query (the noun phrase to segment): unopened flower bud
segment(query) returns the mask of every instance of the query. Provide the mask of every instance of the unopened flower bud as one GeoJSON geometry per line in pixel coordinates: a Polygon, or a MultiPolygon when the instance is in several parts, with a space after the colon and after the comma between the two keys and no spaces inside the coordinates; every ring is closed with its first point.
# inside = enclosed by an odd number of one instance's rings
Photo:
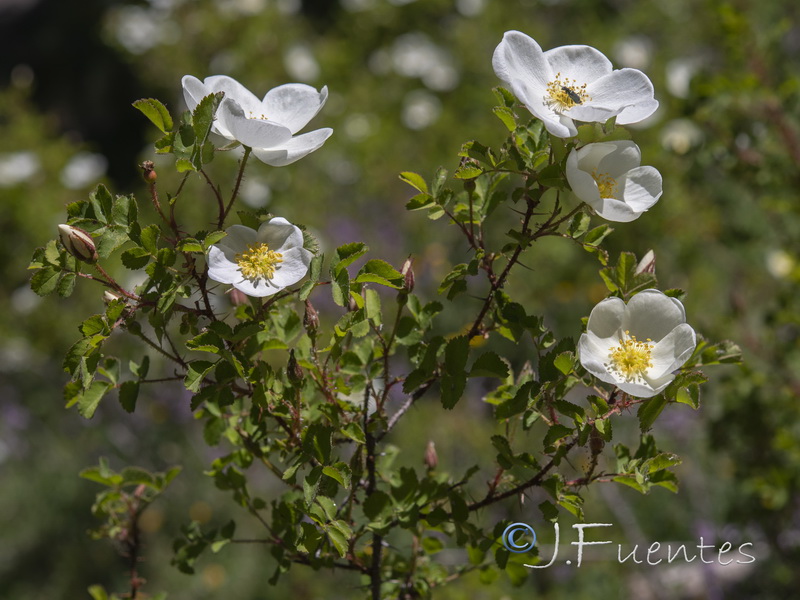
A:
{"type": "Polygon", "coordinates": [[[410,255],[404,263],[402,267],[401,272],[404,277],[404,291],[410,293],[414,290],[415,278],[414,272],[412,266],[412,261],[410,255]]]}
{"type": "Polygon", "coordinates": [[[124,297],[120,294],[110,290],[106,290],[103,295],[103,301],[107,304],[121,299],[124,297]]]}
{"type": "Polygon", "coordinates": [[[156,182],[157,176],[154,165],[153,161],[147,161],[143,162],[140,166],[143,171],[143,178],[145,182],[151,184],[156,182]]]}
{"type": "Polygon", "coordinates": [[[293,348],[290,352],[289,358],[287,366],[287,375],[289,379],[292,383],[296,384],[302,381],[303,375],[302,370],[297,361],[295,356],[293,348]]]}
{"type": "Polygon", "coordinates": [[[646,253],[637,265],[635,271],[635,275],[644,274],[646,273],[655,275],[655,255],[652,249],[646,253]]]}
{"type": "Polygon", "coordinates": [[[316,332],[320,323],[318,314],[316,310],[313,306],[310,301],[306,300],[305,303],[305,311],[303,323],[306,330],[310,333],[316,332]]]}
{"type": "Polygon", "coordinates": [[[73,256],[78,259],[89,263],[93,263],[97,261],[98,257],[93,239],[89,233],[79,228],[64,224],[58,225],[60,239],[66,250],[73,256]]]}
{"type": "Polygon", "coordinates": [[[438,456],[436,451],[434,442],[432,440],[428,442],[425,452],[424,461],[426,466],[429,470],[433,470],[437,467],[438,463],[438,456]]]}
{"type": "Polygon", "coordinates": [[[232,288],[229,293],[229,297],[230,301],[233,306],[239,306],[248,303],[248,299],[246,294],[235,288],[232,288]]]}
{"type": "Polygon", "coordinates": [[[348,306],[348,310],[351,312],[355,312],[357,309],[358,311],[358,306],[355,300],[351,295],[349,298],[348,306]]]}

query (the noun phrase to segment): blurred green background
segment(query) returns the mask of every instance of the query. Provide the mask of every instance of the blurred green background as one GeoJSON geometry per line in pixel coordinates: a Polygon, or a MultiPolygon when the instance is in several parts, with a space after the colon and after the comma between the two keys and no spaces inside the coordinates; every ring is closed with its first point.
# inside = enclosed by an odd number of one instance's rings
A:
{"type": "MultiPolygon", "coordinates": [[[[800,265],[800,5],[794,0],[764,2],[701,0],[144,0],[5,0],[0,3],[0,343],[0,599],[13,600],[89,598],[85,588],[97,582],[117,591],[125,590],[125,565],[107,542],[93,542],[85,532],[96,525],[89,511],[97,487],[76,474],[105,455],[116,469],[132,463],[157,471],[181,463],[185,471],[146,514],[147,548],[142,570],[149,592],[168,591],[170,599],[353,598],[360,593],[358,580],[296,568],[276,589],[265,583],[274,566],[266,548],[242,545],[203,557],[193,578],[170,567],[171,541],[190,519],[217,526],[236,516],[244,533],[249,522],[201,472],[219,450],[206,447],[182,387],[149,388],[131,417],[108,401],[90,422],[63,408],[61,357],[78,336],[77,323],[102,308],[101,290],[81,284],[72,299],[39,298],[28,289],[27,263],[34,248],[53,238],[67,203],[85,196],[98,181],[147,201],[136,164],[152,156],[156,130],[129,104],[140,97],[158,97],[176,114],[183,110],[180,76],[230,75],[258,94],[292,80],[330,88],[330,100],[309,128],[332,126],[335,133],[323,148],[294,165],[276,170],[253,160],[249,168],[242,200],[313,228],[327,250],[357,239],[397,267],[413,252],[419,295],[430,300],[449,265],[465,260],[466,248],[444,224],[404,210],[410,191],[396,176],[407,169],[429,178],[440,164],[453,171],[461,143],[472,138],[489,145],[502,143],[506,130],[493,116],[491,54],[506,30],[519,28],[546,48],[566,44],[592,44],[621,66],[640,68],[652,78],[661,107],[633,132],[644,156],[664,177],[664,197],[643,219],[616,227],[608,249],[656,253],[660,286],[685,288],[688,320],[709,339],[732,339],[744,349],[744,366],[712,369],[699,411],[671,405],[655,426],[659,445],[684,457],[677,496],[661,489],[645,496],[613,484],[597,484],[587,495],[586,520],[616,523],[611,539],[627,545],[666,542],[754,543],[755,564],[725,566],[678,562],[656,567],[616,563],[616,551],[591,553],[580,570],[563,565],[533,573],[519,590],[503,577],[487,585],[470,576],[436,592],[435,598],[793,598],[800,587],[800,265]]],[[[561,336],[579,336],[580,320],[605,293],[593,257],[567,244],[543,243],[529,250],[509,286],[561,336]]],[[[404,462],[420,465],[428,438],[435,440],[442,468],[457,472],[476,459],[491,478],[493,455],[486,438],[492,422],[478,383],[454,412],[444,414],[435,401],[423,402],[395,432],[404,462]]],[[[511,517],[539,526],[538,491],[522,506],[504,506],[482,516],[488,523],[511,517]]],[[[202,224],[215,205],[199,179],[186,218],[202,224]]],[[[236,156],[220,156],[212,166],[217,177],[232,182],[236,156]]],[[[176,189],[178,177],[156,157],[163,189],[176,189]]],[[[465,553],[448,549],[438,555],[445,564],[465,564],[465,553]]],[[[634,417],[619,429],[623,440],[636,444],[634,417]]],[[[503,347],[521,365],[527,348],[503,347]]],[[[112,350],[127,357],[129,343],[121,337],[112,350]]],[[[269,494],[267,477],[253,472],[254,482],[269,494]]],[[[564,517],[562,546],[574,538],[564,517]]],[[[516,219],[509,210],[498,236],[516,219]]]]}

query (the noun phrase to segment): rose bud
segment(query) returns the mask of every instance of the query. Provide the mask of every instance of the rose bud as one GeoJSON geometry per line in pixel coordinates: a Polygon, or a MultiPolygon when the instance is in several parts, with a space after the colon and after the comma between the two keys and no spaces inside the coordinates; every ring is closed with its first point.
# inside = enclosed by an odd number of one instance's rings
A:
{"type": "Polygon", "coordinates": [[[404,278],[404,291],[410,293],[414,290],[415,278],[414,272],[412,267],[412,263],[411,256],[409,256],[404,263],[401,269],[401,273],[403,274],[404,278]]]}
{"type": "Polygon", "coordinates": [[[305,301],[304,327],[311,333],[315,332],[319,326],[319,317],[317,312],[309,300],[305,301]]]}
{"type": "Polygon", "coordinates": [[[429,470],[433,470],[437,467],[438,463],[438,456],[436,451],[434,442],[432,440],[428,442],[425,452],[424,463],[429,470]]]}
{"type": "Polygon", "coordinates": [[[89,263],[93,263],[97,261],[98,257],[93,239],[89,233],[76,227],[64,224],[58,224],[60,239],[66,250],[73,256],[78,259],[89,263]]]}
{"type": "Polygon", "coordinates": [[[248,302],[247,296],[239,290],[235,288],[231,288],[229,292],[229,300],[233,306],[239,306],[248,302]]]}
{"type": "Polygon", "coordinates": [[[637,275],[647,273],[655,275],[655,260],[656,262],[654,251],[651,249],[646,253],[637,265],[636,269],[634,274],[637,275]]]}

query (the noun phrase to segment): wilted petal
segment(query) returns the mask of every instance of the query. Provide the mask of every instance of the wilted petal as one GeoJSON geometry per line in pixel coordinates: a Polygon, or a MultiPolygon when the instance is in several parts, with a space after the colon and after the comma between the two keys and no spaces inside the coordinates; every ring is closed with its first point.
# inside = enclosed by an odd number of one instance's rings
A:
{"type": "Polygon", "coordinates": [[[319,91],[309,85],[301,84],[285,84],[270,90],[263,99],[263,110],[269,119],[274,120],[288,128],[293,134],[305,127],[308,123],[320,110],[326,101],[328,94],[327,85],[319,91]]]}
{"type": "Polygon", "coordinates": [[[233,138],[244,145],[256,148],[267,148],[284,145],[291,139],[292,135],[290,130],[277,122],[252,118],[248,118],[241,106],[233,99],[224,99],[217,111],[217,117],[221,125],[229,131],[233,138]]]}
{"type": "Polygon", "coordinates": [[[256,147],[253,148],[253,154],[261,161],[272,166],[285,166],[294,162],[314,151],[320,148],[333,132],[332,128],[323,128],[301,135],[295,136],[285,143],[280,144],[280,148],[256,147]]]}

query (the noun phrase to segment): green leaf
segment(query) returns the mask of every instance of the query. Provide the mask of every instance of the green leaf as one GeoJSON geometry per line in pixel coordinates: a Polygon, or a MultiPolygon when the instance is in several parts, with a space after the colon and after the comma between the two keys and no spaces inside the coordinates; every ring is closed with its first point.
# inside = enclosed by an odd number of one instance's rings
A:
{"type": "Polygon", "coordinates": [[[460,336],[450,340],[445,349],[445,359],[444,372],[441,382],[441,401],[444,409],[452,409],[461,397],[465,388],[467,375],[465,369],[469,352],[469,342],[467,336],[460,336]]]}
{"type": "Polygon", "coordinates": [[[70,296],[74,290],[77,278],[77,275],[73,273],[63,273],[57,284],[57,288],[56,288],[58,295],[65,298],[70,296]]]}
{"type": "Polygon", "coordinates": [[[323,474],[324,474],[338,482],[343,488],[350,488],[350,478],[349,467],[343,463],[338,463],[336,467],[332,466],[327,466],[323,467],[323,474]]]}
{"type": "Polygon", "coordinates": [[[571,434],[574,431],[570,428],[560,424],[553,424],[548,430],[544,438],[543,444],[545,448],[553,446],[555,442],[571,434]]]}
{"type": "Polygon", "coordinates": [[[79,414],[87,419],[91,419],[93,416],[102,398],[111,386],[108,382],[100,381],[93,381],[89,387],[78,396],[77,402],[79,414]]]}
{"type": "Polygon", "coordinates": [[[358,242],[345,244],[337,248],[334,254],[331,265],[331,272],[333,276],[338,276],[348,266],[368,251],[368,247],[364,243],[358,242]]]}
{"type": "Polygon", "coordinates": [[[473,364],[468,377],[493,377],[501,379],[505,379],[509,373],[508,365],[494,352],[486,352],[479,357],[473,364]]]}
{"type": "Polygon", "coordinates": [[[125,411],[132,414],[134,412],[139,391],[139,382],[135,381],[126,381],[121,384],[119,392],[119,401],[125,411]]]}
{"type": "Polygon", "coordinates": [[[510,132],[515,131],[517,127],[515,117],[513,112],[510,108],[503,106],[498,106],[493,109],[493,113],[499,118],[510,132]]]}
{"type": "Polygon", "coordinates": [[[611,233],[613,232],[613,228],[606,224],[603,224],[589,231],[584,239],[584,244],[588,246],[595,247],[599,246],[602,241],[611,233]]]}
{"type": "Polygon", "coordinates": [[[342,558],[347,554],[349,541],[343,532],[334,527],[329,527],[325,530],[328,537],[339,554],[342,558]]]}
{"type": "Polygon", "coordinates": [[[45,296],[55,291],[60,273],[60,270],[50,267],[46,267],[37,271],[31,278],[31,289],[37,294],[41,296],[45,296]]]}
{"type": "Polygon", "coordinates": [[[375,283],[397,289],[402,289],[404,282],[404,278],[402,274],[385,261],[378,259],[373,259],[364,264],[355,280],[356,283],[375,283]]]}
{"type": "Polygon", "coordinates": [[[133,106],[139,110],[157,127],[164,133],[170,132],[173,127],[173,120],[165,106],[160,101],[150,98],[148,99],[141,99],[134,102],[133,106]]]}
{"type": "Polygon", "coordinates": [[[412,172],[402,172],[399,177],[404,181],[419,191],[423,193],[428,193],[428,189],[427,185],[425,181],[419,174],[412,172]]]}
{"type": "Polygon", "coordinates": [[[664,394],[660,394],[645,401],[639,408],[637,412],[637,416],[640,422],[640,428],[642,432],[648,431],[667,404],[667,399],[664,394]]]}
{"type": "Polygon", "coordinates": [[[455,171],[454,176],[455,178],[465,180],[473,179],[479,176],[483,173],[483,170],[474,165],[466,164],[460,167],[455,171]]]}
{"type": "Polygon", "coordinates": [[[195,360],[188,364],[187,374],[184,380],[184,384],[187,389],[195,393],[199,391],[201,385],[205,377],[216,365],[216,363],[199,360],[195,360]]]}

